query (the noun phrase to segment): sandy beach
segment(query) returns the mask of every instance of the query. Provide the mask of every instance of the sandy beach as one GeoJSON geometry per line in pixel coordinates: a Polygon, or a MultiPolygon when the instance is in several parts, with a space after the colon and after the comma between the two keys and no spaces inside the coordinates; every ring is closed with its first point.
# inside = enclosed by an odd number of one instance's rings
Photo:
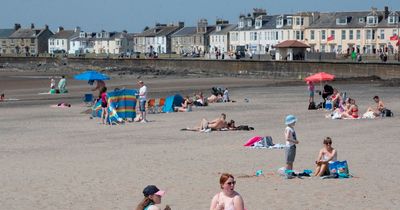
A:
{"type": "MultiPolygon", "coordinates": [[[[303,82],[276,85],[277,81],[254,79],[218,77],[212,78],[176,78],[172,77],[158,78],[140,78],[148,84],[150,97],[166,96],[173,93],[192,94],[194,90],[203,90],[209,96],[211,86],[220,85],[230,88],[231,98],[238,102],[212,104],[207,107],[194,108],[193,112],[148,115],[149,123],[128,123],[116,126],[101,125],[99,119],[90,119],[88,114],[80,114],[88,108],[83,106],[81,98],[91,88],[87,83],[68,78],[69,93],[65,95],[37,95],[47,91],[50,84],[47,73],[31,73],[1,72],[0,77],[0,91],[6,92],[6,97],[20,99],[16,101],[0,102],[0,209],[94,209],[98,210],[123,209],[134,209],[143,196],[142,189],[149,184],[154,184],[167,191],[161,206],[168,204],[175,210],[196,210],[209,209],[211,199],[219,190],[220,173],[229,172],[236,176],[236,190],[242,195],[247,210],[287,209],[400,209],[400,187],[398,155],[400,148],[397,137],[399,133],[400,94],[399,87],[383,87],[377,82],[354,83],[331,83],[350,97],[355,98],[361,113],[373,104],[372,96],[379,95],[394,113],[396,117],[374,120],[333,120],[325,118],[326,111],[320,110],[309,111],[306,86],[303,82]],[[296,129],[299,142],[294,170],[312,169],[324,137],[329,136],[333,139],[333,147],[338,150],[338,160],[348,160],[350,172],[356,177],[348,179],[337,179],[323,180],[319,178],[285,179],[277,174],[277,170],[284,165],[284,150],[250,149],[242,146],[250,137],[271,135],[275,143],[284,143],[284,117],[288,114],[295,114],[298,118],[296,129]],[[213,119],[223,112],[227,114],[227,119],[234,119],[237,125],[251,125],[255,131],[234,131],[202,133],[180,131],[181,127],[196,126],[202,118],[213,119]],[[49,107],[60,102],[69,102],[73,107],[64,109],[49,107]],[[266,176],[246,178],[238,177],[253,174],[258,170],[263,170],[266,176]]],[[[114,76],[108,84],[112,89],[116,87],[136,88],[136,74],[129,77],[114,76]]]]}

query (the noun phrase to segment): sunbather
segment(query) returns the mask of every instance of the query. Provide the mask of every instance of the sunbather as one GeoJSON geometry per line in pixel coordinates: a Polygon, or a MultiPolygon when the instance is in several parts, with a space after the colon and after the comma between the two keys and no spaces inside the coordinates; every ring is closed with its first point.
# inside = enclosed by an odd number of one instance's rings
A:
{"type": "Polygon", "coordinates": [[[315,162],[317,166],[315,170],[315,176],[323,176],[329,174],[329,163],[333,162],[337,160],[337,151],[331,146],[332,144],[332,140],[330,137],[326,137],[323,142],[324,146],[320,151],[317,159],[315,162]]]}
{"type": "Polygon", "coordinates": [[[369,107],[367,110],[367,112],[373,112],[373,114],[375,117],[379,117],[385,108],[383,101],[377,96],[374,96],[373,99],[375,101],[376,105],[376,107],[369,107]]]}
{"type": "Polygon", "coordinates": [[[200,125],[199,127],[189,128],[181,129],[183,130],[196,131],[204,131],[219,130],[225,128],[227,128],[226,115],[227,114],[221,113],[221,116],[211,121],[206,120],[208,119],[203,118],[200,123],[200,125]]]}
{"type": "Polygon", "coordinates": [[[351,104],[349,109],[346,111],[342,113],[341,118],[344,119],[357,119],[359,117],[358,114],[358,106],[356,104],[354,99],[349,99],[350,103],[351,104]]]}
{"type": "Polygon", "coordinates": [[[183,106],[179,107],[175,107],[174,111],[179,112],[188,112],[192,111],[193,102],[192,101],[189,97],[190,96],[186,96],[184,99],[183,103],[181,105],[183,106]]]}

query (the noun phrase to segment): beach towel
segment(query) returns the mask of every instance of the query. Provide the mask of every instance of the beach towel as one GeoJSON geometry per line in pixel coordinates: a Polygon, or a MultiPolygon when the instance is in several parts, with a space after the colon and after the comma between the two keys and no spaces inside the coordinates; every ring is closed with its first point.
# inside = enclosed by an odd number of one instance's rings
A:
{"type": "Polygon", "coordinates": [[[282,149],[286,147],[286,145],[282,144],[274,144],[271,136],[259,137],[261,136],[257,136],[253,137],[246,142],[244,146],[253,148],[272,149],[282,149]]]}

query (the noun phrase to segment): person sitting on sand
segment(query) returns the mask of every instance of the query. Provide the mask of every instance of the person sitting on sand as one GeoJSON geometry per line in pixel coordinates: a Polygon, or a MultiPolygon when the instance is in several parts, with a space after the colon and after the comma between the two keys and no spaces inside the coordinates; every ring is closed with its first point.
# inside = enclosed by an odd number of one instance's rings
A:
{"type": "Polygon", "coordinates": [[[373,112],[373,114],[375,117],[379,117],[381,115],[385,108],[383,101],[378,97],[380,96],[374,96],[373,99],[375,101],[376,105],[376,107],[369,107],[367,110],[367,112],[373,112]]]}
{"type": "Polygon", "coordinates": [[[332,106],[335,108],[337,108],[338,107],[340,102],[342,99],[342,98],[339,91],[335,88],[333,91],[333,93],[331,97],[332,106]]]}
{"type": "Polygon", "coordinates": [[[347,111],[346,111],[342,113],[341,118],[344,119],[357,119],[359,117],[358,114],[358,107],[355,102],[355,100],[351,98],[351,100],[349,97],[350,107],[347,111]]]}
{"type": "Polygon", "coordinates": [[[193,94],[195,95],[195,99],[193,103],[196,106],[206,106],[207,104],[206,99],[204,97],[202,92],[199,92],[199,94],[195,94],[197,93],[193,94]]]}
{"type": "Polygon", "coordinates": [[[62,77],[59,81],[58,86],[59,93],[67,93],[68,91],[66,88],[66,80],[65,75],[62,75],[62,77]]]}
{"type": "Polygon", "coordinates": [[[4,101],[5,99],[5,94],[3,92],[0,96],[0,101],[4,101]]]}
{"type": "Polygon", "coordinates": [[[239,193],[234,190],[234,189],[236,182],[234,179],[233,175],[227,173],[223,173],[220,178],[220,184],[221,192],[218,193],[212,198],[210,206],[210,210],[244,210],[244,203],[243,199],[239,193]]]}
{"type": "MultiPolygon", "coordinates": [[[[144,188],[143,192],[144,198],[138,205],[136,208],[136,210],[159,210],[161,209],[157,206],[156,205],[161,203],[161,197],[165,195],[165,191],[160,190],[154,185],[148,185],[148,186],[144,188]]],[[[171,210],[171,209],[167,204],[166,207],[165,206],[164,210],[171,210]]]]}
{"type": "MultiPolygon", "coordinates": [[[[89,85],[93,85],[95,81],[96,81],[96,87],[95,87],[90,90],[94,91],[98,90],[99,92],[99,96],[101,95],[101,91],[103,87],[106,87],[106,85],[104,81],[103,80],[89,80],[88,83],[89,85]]],[[[101,99],[100,97],[97,99],[101,99]]]]}
{"type": "Polygon", "coordinates": [[[331,163],[335,161],[337,161],[337,152],[332,146],[332,140],[330,137],[326,137],[323,141],[324,146],[320,151],[316,161],[315,162],[317,166],[316,167],[315,172],[315,176],[321,176],[328,175],[329,173],[329,163],[331,163]]]}
{"type": "Polygon", "coordinates": [[[223,100],[223,96],[221,94],[217,94],[217,95],[212,94],[211,96],[207,98],[207,102],[209,103],[213,103],[222,102],[223,100]]]}
{"type": "Polygon", "coordinates": [[[183,106],[179,107],[175,107],[175,112],[188,112],[192,111],[192,107],[193,103],[191,99],[190,100],[189,96],[186,96],[184,99],[183,103],[181,105],[183,106]]]}

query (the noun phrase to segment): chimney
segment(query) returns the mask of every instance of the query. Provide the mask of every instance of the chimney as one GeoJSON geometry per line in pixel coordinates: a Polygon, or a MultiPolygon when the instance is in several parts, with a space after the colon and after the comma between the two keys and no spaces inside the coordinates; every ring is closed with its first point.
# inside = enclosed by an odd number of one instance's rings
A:
{"type": "Polygon", "coordinates": [[[388,6],[385,6],[384,9],[384,15],[385,17],[383,18],[387,19],[389,15],[389,10],[388,6]]]}
{"type": "Polygon", "coordinates": [[[17,23],[15,23],[14,28],[14,30],[17,30],[21,28],[21,25],[17,23]]]}
{"type": "Polygon", "coordinates": [[[80,30],[81,30],[79,26],[77,26],[76,28],[75,26],[74,32],[80,32],[80,30]]]}
{"type": "Polygon", "coordinates": [[[58,29],[57,33],[58,31],[58,33],[64,30],[65,29],[61,26],[59,26],[58,29]]]}
{"type": "Polygon", "coordinates": [[[45,30],[48,30],[49,28],[49,27],[46,23],[45,25],[45,30]]]}
{"type": "Polygon", "coordinates": [[[31,29],[34,29],[35,28],[34,23],[31,23],[31,29]]]}
{"type": "Polygon", "coordinates": [[[185,22],[182,21],[178,22],[178,24],[179,28],[183,28],[184,27],[184,23],[185,22]]]}

